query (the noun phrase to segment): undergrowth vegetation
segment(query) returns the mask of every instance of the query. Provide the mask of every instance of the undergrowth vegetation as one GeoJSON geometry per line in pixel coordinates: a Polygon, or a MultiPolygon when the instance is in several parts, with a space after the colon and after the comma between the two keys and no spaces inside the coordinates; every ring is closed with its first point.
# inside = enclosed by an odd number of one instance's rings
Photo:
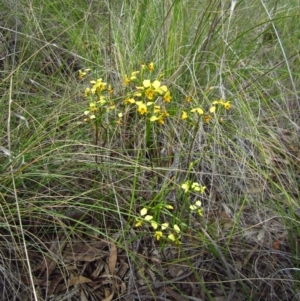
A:
{"type": "Polygon", "coordinates": [[[0,300],[284,300],[300,300],[299,245],[300,128],[299,77],[299,3],[295,1],[250,1],[196,0],[52,1],[22,0],[15,2],[5,0],[0,3],[2,22],[0,29],[0,210],[0,300]]]}

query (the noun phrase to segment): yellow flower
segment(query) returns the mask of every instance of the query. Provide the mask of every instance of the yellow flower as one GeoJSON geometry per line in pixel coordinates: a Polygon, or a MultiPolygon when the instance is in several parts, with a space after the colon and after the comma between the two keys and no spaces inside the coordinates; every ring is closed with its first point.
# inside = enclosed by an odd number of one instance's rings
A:
{"type": "Polygon", "coordinates": [[[159,106],[154,106],[154,114],[160,113],[160,106],[158,105],[159,106]]]}
{"type": "Polygon", "coordinates": [[[175,235],[173,234],[169,234],[168,237],[171,241],[175,241],[176,239],[175,235]]]}
{"type": "Polygon", "coordinates": [[[167,205],[164,207],[170,210],[173,210],[175,208],[171,205],[167,205]]]}
{"type": "Polygon", "coordinates": [[[100,92],[106,89],[107,83],[103,82],[102,79],[103,78],[100,78],[95,81],[91,81],[91,84],[93,84],[93,88],[92,89],[98,92],[100,92]]]}
{"type": "MultiPolygon", "coordinates": [[[[133,95],[133,96],[140,97],[142,96],[142,92],[136,91],[135,91],[133,95]]],[[[138,88],[137,86],[136,88],[138,88]]]]}
{"type": "MultiPolygon", "coordinates": [[[[165,102],[166,101],[170,101],[171,97],[168,93],[167,95],[168,90],[167,86],[163,85],[162,87],[160,81],[156,80],[155,81],[151,83],[152,82],[148,79],[147,79],[143,81],[143,86],[137,86],[136,89],[139,90],[145,90],[146,88],[145,94],[148,99],[151,100],[155,97],[156,93],[160,94],[161,96],[163,93],[167,93],[165,102]]],[[[135,95],[139,96],[143,96],[141,92],[135,92],[135,95]]]]}
{"type": "Polygon", "coordinates": [[[216,105],[223,105],[226,110],[229,110],[231,107],[230,101],[226,101],[226,102],[223,100],[221,99],[217,101],[213,101],[213,103],[211,104],[216,105]]]}
{"type": "Polygon", "coordinates": [[[188,181],[184,183],[181,185],[181,187],[184,191],[185,193],[189,191],[190,187],[190,182],[188,181]]]}
{"type": "Polygon", "coordinates": [[[147,214],[148,210],[147,208],[142,208],[140,212],[141,217],[142,216],[145,216],[147,214]]]}
{"type": "Polygon", "coordinates": [[[168,240],[169,239],[175,243],[176,244],[180,245],[181,243],[179,239],[180,239],[180,236],[178,236],[178,237],[173,234],[169,234],[168,236],[168,240]]]}
{"type": "Polygon", "coordinates": [[[169,224],[168,223],[164,223],[161,225],[161,229],[164,230],[168,228],[169,226],[169,224]]]}
{"type": "Polygon", "coordinates": [[[134,80],[137,79],[136,75],[139,74],[140,71],[133,71],[131,74],[130,80],[134,80]]]}
{"type": "Polygon", "coordinates": [[[146,97],[150,100],[152,100],[153,99],[155,94],[155,90],[151,89],[153,88],[148,88],[145,93],[146,97]]]}
{"type": "Polygon", "coordinates": [[[192,101],[192,97],[191,96],[187,96],[186,99],[187,102],[191,102],[192,101]]]}
{"type": "Polygon", "coordinates": [[[129,77],[125,74],[123,83],[125,84],[123,85],[129,85],[131,82],[132,81],[138,78],[137,77],[136,75],[140,72],[139,71],[135,71],[133,72],[132,72],[130,77],[129,77]]]}
{"type": "Polygon", "coordinates": [[[147,112],[147,106],[143,103],[140,101],[136,102],[136,103],[138,107],[137,111],[138,109],[138,111],[141,115],[145,115],[147,112]]]}
{"type": "Polygon", "coordinates": [[[90,107],[90,112],[96,112],[97,110],[97,106],[95,102],[90,102],[89,109],[90,107]]]}
{"type": "Polygon", "coordinates": [[[159,93],[160,94],[166,93],[168,90],[167,86],[165,85],[161,86],[161,85],[160,81],[156,80],[150,85],[154,88],[155,92],[159,93]]]}
{"type": "Polygon", "coordinates": [[[123,80],[124,85],[129,85],[131,81],[130,80],[126,74],[124,77],[124,82],[123,80]]]}
{"type": "Polygon", "coordinates": [[[88,116],[85,118],[84,119],[85,123],[86,122],[92,121],[91,120],[96,118],[96,116],[92,113],[95,111],[90,110],[86,110],[84,113],[84,115],[88,116]]]}
{"type": "Polygon", "coordinates": [[[135,102],[134,98],[127,97],[124,101],[124,104],[130,104],[128,103],[133,104],[135,103],[135,102]]]}
{"type": "Polygon", "coordinates": [[[230,101],[228,101],[224,103],[224,106],[226,110],[229,110],[231,107],[230,101]]]}
{"type": "Polygon", "coordinates": [[[149,71],[153,71],[154,69],[154,64],[155,63],[151,62],[147,65],[149,71]]]}
{"type": "Polygon", "coordinates": [[[136,87],[139,88],[143,88],[141,89],[147,88],[151,86],[151,81],[149,80],[144,80],[143,83],[143,87],[136,87]]]}
{"type": "Polygon", "coordinates": [[[159,124],[165,124],[164,117],[163,115],[160,115],[158,121],[159,124]]]}
{"type": "Polygon", "coordinates": [[[156,231],[154,235],[155,239],[159,241],[160,239],[163,235],[162,231],[156,231]]]}
{"type": "Polygon", "coordinates": [[[184,110],[181,115],[181,119],[184,120],[188,118],[188,116],[186,112],[184,110]]]}
{"type": "Polygon", "coordinates": [[[212,118],[211,115],[207,115],[209,114],[205,115],[204,119],[205,123],[209,123],[212,118]]]}
{"type": "Polygon", "coordinates": [[[199,210],[197,209],[201,208],[202,204],[200,200],[199,200],[195,202],[195,204],[189,206],[189,207],[192,211],[199,210]]]}
{"type": "Polygon", "coordinates": [[[84,71],[80,70],[78,72],[78,79],[80,80],[84,78],[87,74],[88,71],[90,71],[90,69],[85,69],[84,71]]]}
{"type": "Polygon", "coordinates": [[[102,95],[98,98],[100,99],[96,102],[100,103],[100,105],[104,105],[106,102],[106,100],[104,96],[102,95]]]}
{"type": "Polygon", "coordinates": [[[118,113],[118,118],[116,122],[118,125],[122,125],[122,121],[123,113],[119,112],[121,113],[118,113]]]}
{"type": "Polygon", "coordinates": [[[201,208],[197,209],[197,211],[198,215],[202,217],[203,215],[203,208],[201,208]]]}
{"type": "Polygon", "coordinates": [[[169,103],[171,101],[172,97],[170,94],[170,93],[169,89],[165,94],[163,98],[165,100],[163,101],[169,103]]]}
{"type": "Polygon", "coordinates": [[[190,210],[192,210],[193,211],[198,209],[196,205],[191,205],[189,206],[190,210]]]}
{"type": "Polygon", "coordinates": [[[159,117],[158,117],[154,115],[155,116],[151,116],[150,119],[150,121],[153,122],[159,120],[159,117]]]}
{"type": "Polygon", "coordinates": [[[153,218],[154,217],[150,215],[146,215],[144,218],[145,221],[151,221],[153,218]]]}
{"type": "Polygon", "coordinates": [[[152,228],[156,230],[158,227],[158,223],[155,221],[151,220],[151,226],[154,227],[152,228]]]}
{"type": "Polygon", "coordinates": [[[205,186],[200,186],[200,184],[196,182],[193,182],[191,186],[192,190],[202,193],[203,193],[206,188],[205,186]]]}
{"type": "Polygon", "coordinates": [[[199,200],[197,201],[196,201],[194,205],[190,205],[190,209],[193,211],[196,211],[199,216],[203,216],[203,208],[201,207],[202,205],[201,201],[199,200]]]}
{"type": "Polygon", "coordinates": [[[180,229],[178,225],[175,224],[173,227],[176,233],[179,234],[180,233],[180,229]]]}
{"type": "Polygon", "coordinates": [[[116,106],[114,104],[110,105],[107,109],[107,111],[109,111],[114,110],[116,106]]]}
{"type": "Polygon", "coordinates": [[[200,184],[196,182],[194,182],[194,184],[193,182],[191,186],[192,190],[196,191],[200,191],[200,184]]]}
{"type": "Polygon", "coordinates": [[[158,117],[154,115],[154,116],[151,117],[150,120],[152,122],[156,121],[160,124],[164,124],[164,119],[163,115],[158,116],[158,117]]]}
{"type": "Polygon", "coordinates": [[[214,104],[209,110],[210,113],[214,113],[216,111],[216,107],[214,104]]]}
{"type": "Polygon", "coordinates": [[[141,219],[136,219],[136,222],[135,227],[141,227],[143,224],[143,220],[141,219]]]}
{"type": "Polygon", "coordinates": [[[92,92],[90,88],[86,88],[84,93],[84,97],[87,97],[92,94],[92,92]]]}
{"type": "Polygon", "coordinates": [[[201,108],[197,107],[199,108],[195,108],[191,110],[191,112],[195,112],[199,114],[199,115],[203,115],[204,113],[204,112],[201,108]]]}
{"type": "Polygon", "coordinates": [[[201,201],[199,200],[195,202],[195,204],[197,207],[201,207],[202,205],[201,201]]]}

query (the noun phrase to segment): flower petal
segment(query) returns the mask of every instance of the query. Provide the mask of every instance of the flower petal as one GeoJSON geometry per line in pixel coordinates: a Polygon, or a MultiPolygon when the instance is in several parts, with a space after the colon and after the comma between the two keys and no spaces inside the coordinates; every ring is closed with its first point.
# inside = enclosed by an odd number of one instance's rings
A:
{"type": "Polygon", "coordinates": [[[168,228],[169,227],[169,223],[164,223],[161,225],[161,229],[164,230],[168,228]]]}
{"type": "Polygon", "coordinates": [[[176,239],[175,235],[173,234],[169,234],[168,237],[168,239],[172,240],[170,241],[175,241],[176,239]]]}
{"type": "Polygon", "coordinates": [[[214,113],[216,110],[216,106],[212,106],[209,111],[210,113],[214,113]]]}
{"type": "Polygon", "coordinates": [[[142,216],[146,215],[148,211],[148,209],[147,208],[143,208],[142,210],[141,208],[140,215],[142,216]]]}
{"type": "Polygon", "coordinates": [[[143,82],[143,86],[146,88],[150,87],[151,85],[151,81],[149,80],[144,80],[143,82]]]}
{"type": "Polygon", "coordinates": [[[178,225],[175,224],[173,227],[176,232],[176,233],[180,233],[180,229],[178,225]]]}
{"type": "Polygon", "coordinates": [[[147,221],[151,221],[153,218],[153,217],[154,216],[146,215],[144,219],[147,221]]]}
{"type": "Polygon", "coordinates": [[[151,226],[154,227],[152,228],[156,230],[158,227],[158,223],[156,221],[152,220],[151,222],[151,226]]]}

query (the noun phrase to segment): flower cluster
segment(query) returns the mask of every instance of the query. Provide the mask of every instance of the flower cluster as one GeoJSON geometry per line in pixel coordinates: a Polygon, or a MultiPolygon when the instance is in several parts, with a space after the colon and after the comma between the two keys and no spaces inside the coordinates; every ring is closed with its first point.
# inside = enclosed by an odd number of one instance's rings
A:
{"type": "Polygon", "coordinates": [[[190,205],[189,207],[192,212],[197,212],[197,213],[199,216],[203,216],[203,209],[202,204],[200,200],[197,200],[195,203],[190,205]]]}
{"type": "Polygon", "coordinates": [[[222,106],[228,111],[231,107],[230,101],[225,101],[221,99],[217,101],[213,101],[212,105],[210,109],[210,113],[214,113],[216,110],[217,106],[222,106]]]}
{"type": "MultiPolygon", "coordinates": [[[[184,191],[185,194],[187,194],[191,192],[202,194],[203,194],[206,188],[206,186],[201,186],[199,183],[195,182],[187,181],[181,185],[181,187],[184,191]]],[[[202,204],[200,200],[197,200],[195,203],[190,205],[189,208],[192,212],[196,212],[199,216],[202,216],[203,215],[203,211],[202,204]]]]}
{"type": "MultiPolygon", "coordinates": [[[[213,101],[211,106],[209,109],[209,113],[205,113],[203,109],[200,107],[195,107],[190,109],[190,113],[196,113],[196,114],[199,118],[203,116],[204,120],[205,123],[209,123],[212,118],[213,118],[211,114],[215,113],[218,106],[220,107],[224,107],[226,111],[230,110],[231,106],[230,101],[225,101],[221,99],[219,100],[213,101]]],[[[188,119],[189,115],[187,111],[182,111],[181,114],[181,120],[185,120],[188,119]]],[[[192,99],[189,95],[186,99],[186,100],[189,104],[192,100],[192,99]]]]}
{"type": "Polygon", "coordinates": [[[142,65],[141,71],[136,71],[132,72],[130,76],[126,75],[124,77],[124,85],[131,89],[124,101],[124,105],[135,105],[138,113],[142,116],[147,116],[151,122],[156,122],[160,124],[164,124],[166,119],[169,115],[165,106],[167,104],[171,102],[172,98],[171,94],[167,86],[161,83],[162,82],[158,79],[153,80],[149,79],[144,79],[144,73],[147,71],[153,72],[154,68],[154,63],[150,63],[147,65],[142,65]]]}
{"type": "Polygon", "coordinates": [[[206,186],[200,186],[200,184],[196,182],[192,182],[188,180],[189,181],[187,181],[181,185],[181,187],[184,191],[186,193],[191,191],[195,192],[204,193],[204,192],[206,188],[206,186]]]}
{"type": "MultiPolygon", "coordinates": [[[[155,68],[154,63],[150,63],[142,65],[140,71],[134,71],[129,74],[124,75],[123,83],[125,87],[125,93],[118,98],[121,103],[117,103],[117,98],[113,99],[114,92],[111,86],[100,78],[90,81],[90,85],[84,90],[84,97],[88,100],[89,104],[84,113],[85,117],[84,122],[92,122],[95,133],[95,143],[98,143],[98,137],[103,138],[102,145],[105,145],[107,126],[109,127],[112,115],[115,121],[112,123],[120,126],[116,132],[123,133],[123,129],[127,129],[126,125],[131,123],[134,118],[126,114],[133,109],[135,118],[145,120],[145,148],[150,155],[153,149],[155,153],[160,146],[157,142],[160,138],[159,134],[167,135],[164,131],[151,124],[164,125],[170,116],[171,111],[174,116],[176,113],[176,105],[178,114],[176,118],[186,121],[194,128],[194,138],[200,128],[200,121],[208,123],[220,114],[231,109],[231,102],[221,99],[212,101],[210,106],[204,109],[193,97],[187,96],[185,105],[178,102],[172,103],[172,95],[168,87],[162,79],[163,75],[155,75],[155,68]],[[171,102],[173,109],[168,111],[171,102]],[[122,110],[116,110],[116,103],[118,108],[122,110]],[[184,110],[178,109],[184,107],[184,110]],[[152,133],[156,134],[152,137],[152,133]]],[[[158,241],[170,241],[176,244],[181,244],[181,232],[185,230],[189,226],[180,219],[185,217],[185,214],[203,216],[203,207],[200,199],[206,188],[197,182],[188,180],[180,185],[181,189],[180,195],[183,196],[183,211],[179,207],[178,214],[170,211],[174,207],[161,203],[153,205],[154,201],[148,206],[141,209],[140,213],[135,222],[135,227],[147,227],[151,228],[154,238],[158,241]],[[172,222],[167,218],[172,217],[172,222]]],[[[89,69],[78,71],[78,79],[81,80],[88,75],[89,69]]],[[[159,157],[156,163],[156,159],[151,163],[160,164],[159,157]]],[[[190,154],[192,150],[193,143],[192,141],[189,153],[190,154]]],[[[203,99],[208,99],[207,95],[204,95],[203,99]]],[[[207,94],[212,90],[209,87],[207,94]]],[[[187,130],[190,131],[190,127],[186,126],[187,130]]]]}
{"type": "Polygon", "coordinates": [[[89,99],[89,108],[84,111],[85,118],[84,121],[88,122],[98,117],[102,114],[104,110],[109,111],[115,109],[115,105],[109,97],[113,94],[113,90],[111,86],[104,82],[103,82],[102,78],[98,78],[100,79],[90,81],[91,87],[85,88],[84,96],[89,99]]]}
{"type": "Polygon", "coordinates": [[[91,69],[86,69],[82,70],[79,70],[78,73],[78,79],[81,80],[85,77],[86,77],[89,71],[91,71],[91,69]]]}
{"type": "MultiPolygon", "coordinates": [[[[180,232],[181,232],[180,228],[177,224],[173,224],[172,226],[168,223],[162,223],[160,224],[155,220],[153,215],[149,214],[148,213],[149,210],[145,207],[143,208],[142,208],[140,212],[140,216],[136,218],[136,222],[135,227],[141,227],[145,225],[149,225],[155,230],[154,235],[155,239],[159,241],[162,238],[166,238],[175,243],[176,244],[180,244],[180,232]]],[[[174,208],[170,205],[166,205],[165,208],[171,210],[174,208]]],[[[153,212],[157,211],[158,208],[152,208],[153,212]]]]}

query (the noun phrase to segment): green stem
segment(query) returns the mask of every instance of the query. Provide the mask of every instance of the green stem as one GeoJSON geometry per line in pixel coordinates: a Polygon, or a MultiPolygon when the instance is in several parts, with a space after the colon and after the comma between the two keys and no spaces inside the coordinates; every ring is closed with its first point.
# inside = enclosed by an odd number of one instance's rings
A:
{"type": "MultiPolygon", "coordinates": [[[[95,123],[95,146],[99,145],[98,144],[99,128],[99,124],[97,120],[95,123]]],[[[95,161],[97,165],[98,163],[98,157],[99,156],[95,155],[95,161]]]]}
{"type": "Polygon", "coordinates": [[[186,166],[187,171],[189,168],[191,157],[192,150],[195,142],[197,133],[199,129],[200,119],[201,121],[201,116],[199,115],[197,124],[196,125],[194,129],[193,138],[192,143],[191,141],[190,147],[188,153],[187,168],[186,166]]]}

